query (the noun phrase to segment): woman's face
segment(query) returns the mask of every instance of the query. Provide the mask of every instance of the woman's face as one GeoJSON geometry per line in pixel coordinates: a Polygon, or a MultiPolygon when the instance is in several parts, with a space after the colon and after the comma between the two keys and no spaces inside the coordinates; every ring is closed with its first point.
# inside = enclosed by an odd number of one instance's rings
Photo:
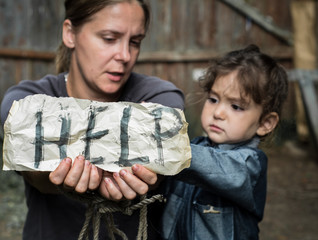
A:
{"type": "Polygon", "coordinates": [[[66,33],[63,32],[63,39],[66,46],[73,48],[67,86],[69,96],[100,101],[117,101],[120,96],[122,87],[126,82],[130,75],[135,64],[140,51],[140,45],[145,35],[144,20],[145,22],[143,10],[137,2],[130,3],[125,2],[105,7],[105,8],[93,15],[91,20],[83,25],[78,31],[71,30],[67,33],[67,19],[62,28],[66,33]]]}

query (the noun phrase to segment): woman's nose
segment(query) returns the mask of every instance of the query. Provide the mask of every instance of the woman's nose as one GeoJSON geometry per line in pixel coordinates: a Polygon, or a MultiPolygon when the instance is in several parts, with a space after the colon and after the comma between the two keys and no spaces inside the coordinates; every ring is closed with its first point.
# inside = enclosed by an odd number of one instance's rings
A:
{"type": "Polygon", "coordinates": [[[125,63],[130,61],[131,56],[130,52],[129,43],[128,44],[123,42],[119,45],[118,50],[115,57],[116,60],[121,61],[125,63]]]}

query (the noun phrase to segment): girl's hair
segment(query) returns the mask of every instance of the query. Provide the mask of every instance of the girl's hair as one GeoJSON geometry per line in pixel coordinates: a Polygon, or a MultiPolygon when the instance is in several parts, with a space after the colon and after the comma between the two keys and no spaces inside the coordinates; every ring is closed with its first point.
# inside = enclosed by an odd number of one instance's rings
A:
{"type": "MultiPolygon", "coordinates": [[[[80,27],[91,19],[91,16],[108,6],[124,2],[130,2],[128,3],[137,2],[141,6],[144,12],[145,22],[144,24],[146,32],[148,28],[150,21],[150,9],[148,5],[145,0],[65,0],[64,7],[65,5],[65,19],[69,19],[71,21],[72,25],[75,29],[80,27]]],[[[68,71],[69,69],[72,50],[64,45],[63,41],[62,41],[57,51],[55,62],[56,62],[56,67],[57,73],[68,71]]]]}
{"type": "Polygon", "coordinates": [[[215,59],[207,70],[206,74],[199,79],[205,92],[210,91],[215,81],[218,77],[224,76],[234,71],[237,71],[237,79],[241,87],[241,97],[251,97],[256,104],[260,104],[263,108],[263,112],[260,118],[260,120],[270,112],[276,112],[280,117],[283,103],[286,100],[288,92],[288,80],[286,72],[283,67],[278,64],[274,59],[267,55],[260,52],[259,48],[253,44],[243,49],[230,52],[220,59],[215,59]]]}

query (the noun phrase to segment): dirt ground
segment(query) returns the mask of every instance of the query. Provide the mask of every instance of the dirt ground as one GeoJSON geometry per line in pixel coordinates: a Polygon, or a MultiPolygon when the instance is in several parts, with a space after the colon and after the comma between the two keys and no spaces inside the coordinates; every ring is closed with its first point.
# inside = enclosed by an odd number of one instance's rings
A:
{"type": "MultiPolygon", "coordinates": [[[[260,225],[260,240],[318,240],[318,160],[317,149],[309,145],[300,146],[292,142],[286,142],[282,146],[267,150],[269,159],[268,180],[268,191],[267,200],[264,218],[260,225]]],[[[16,240],[21,239],[21,234],[26,212],[25,200],[23,193],[23,183],[20,177],[11,172],[0,172],[0,240],[16,240]]]]}
{"type": "Polygon", "coordinates": [[[268,178],[267,199],[264,218],[260,225],[260,239],[269,240],[318,240],[318,152],[316,148],[306,145],[300,146],[292,142],[286,142],[282,147],[273,149],[268,152],[269,161],[268,172],[268,178]]]}

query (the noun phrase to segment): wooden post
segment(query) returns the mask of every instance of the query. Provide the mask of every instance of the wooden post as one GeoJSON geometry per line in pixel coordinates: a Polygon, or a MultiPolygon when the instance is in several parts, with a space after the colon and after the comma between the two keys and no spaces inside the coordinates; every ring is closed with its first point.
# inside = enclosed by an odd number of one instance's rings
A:
{"type": "MultiPolygon", "coordinates": [[[[317,68],[317,59],[316,55],[317,51],[316,26],[316,0],[293,0],[291,4],[291,13],[293,21],[294,39],[294,64],[296,69],[309,70],[313,70],[317,68]]],[[[296,116],[297,126],[297,131],[299,140],[306,142],[309,140],[309,134],[308,125],[306,120],[306,116],[304,108],[304,104],[301,97],[301,92],[298,84],[295,88],[296,102],[297,112],[296,116]]]]}

